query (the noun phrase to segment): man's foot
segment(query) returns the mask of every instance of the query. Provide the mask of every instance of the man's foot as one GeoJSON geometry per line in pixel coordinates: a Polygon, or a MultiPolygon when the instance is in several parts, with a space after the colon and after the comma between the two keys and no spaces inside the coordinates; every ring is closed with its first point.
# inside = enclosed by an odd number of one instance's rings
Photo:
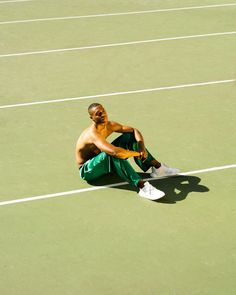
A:
{"type": "Polygon", "coordinates": [[[144,198],[152,200],[156,200],[162,198],[165,194],[165,193],[159,190],[152,186],[149,182],[145,182],[143,188],[140,188],[139,192],[139,196],[144,198]]]}
{"type": "Polygon", "coordinates": [[[169,176],[173,176],[179,173],[180,171],[179,169],[175,168],[171,168],[165,165],[166,164],[161,164],[161,168],[160,166],[157,170],[155,167],[152,167],[152,171],[150,175],[153,178],[160,178],[169,176]]]}

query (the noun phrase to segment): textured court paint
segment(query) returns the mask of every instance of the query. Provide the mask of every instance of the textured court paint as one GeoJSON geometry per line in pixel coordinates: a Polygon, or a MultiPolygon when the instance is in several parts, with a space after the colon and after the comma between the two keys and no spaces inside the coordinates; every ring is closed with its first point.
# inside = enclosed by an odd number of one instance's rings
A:
{"type": "MultiPolygon", "coordinates": [[[[167,193],[166,203],[157,203],[138,199],[133,191],[121,187],[97,191],[66,198],[1,207],[0,227],[1,261],[0,269],[2,294],[67,295],[126,295],[130,294],[193,295],[234,295],[236,287],[235,238],[235,169],[227,169],[222,171],[185,176],[183,183],[176,179],[153,182],[167,193]]],[[[142,50],[110,49],[102,54],[98,52],[82,56],[81,60],[75,55],[57,58],[24,58],[1,63],[1,103],[11,104],[28,98],[32,99],[81,96],[87,94],[112,92],[114,90],[148,88],[161,85],[178,85],[195,81],[209,81],[235,76],[235,38],[227,37],[195,42],[180,42],[163,46],[140,46],[142,50]],[[80,71],[86,78],[81,80],[80,71]]],[[[205,87],[185,88],[181,90],[122,96],[117,100],[98,99],[108,110],[113,119],[140,128],[150,149],[168,164],[179,167],[184,171],[235,163],[235,129],[235,88],[232,83],[205,87]],[[141,113],[142,117],[134,115],[141,113]]],[[[3,201],[8,196],[14,198],[18,196],[39,195],[43,192],[66,191],[68,187],[73,188],[83,187],[74,164],[74,143],[81,130],[90,123],[86,113],[87,100],[70,104],[53,104],[47,107],[39,106],[28,111],[22,108],[1,112],[0,134],[1,174],[0,196],[3,201]]],[[[197,32],[228,30],[234,28],[235,19],[228,22],[234,11],[228,8],[210,12],[205,11],[182,14],[180,19],[171,13],[171,18],[157,18],[151,22],[150,14],[146,22],[141,22],[143,30],[138,33],[147,35],[154,26],[166,37],[165,28],[174,31],[175,36],[186,30],[197,32]]],[[[87,0],[60,1],[35,1],[35,8],[31,12],[26,10],[29,5],[18,4],[16,17],[62,15],[66,10],[78,8],[81,14],[88,14],[96,6],[115,6],[112,11],[122,10],[127,5],[155,9],[157,1],[144,1],[96,0],[91,7],[87,0]]],[[[40,38],[31,31],[23,34],[17,31],[9,35],[8,41],[17,34],[20,38],[9,49],[21,50],[22,35],[30,37],[29,43],[37,49],[43,38],[50,31],[48,26],[41,30],[40,38]]],[[[128,39],[135,34],[130,18],[127,22],[127,36],[122,30],[120,37],[128,39]]],[[[157,2],[172,7],[179,5],[179,0],[157,2]]],[[[94,38],[99,27],[99,22],[96,28],[81,35],[85,39],[90,32],[94,38]]],[[[117,38],[117,30],[123,24],[119,23],[109,28],[117,38]]],[[[183,0],[180,5],[189,5],[190,1],[183,0]]],[[[191,5],[199,5],[199,1],[191,0],[191,5]]],[[[212,4],[210,0],[203,3],[212,4]]]]}

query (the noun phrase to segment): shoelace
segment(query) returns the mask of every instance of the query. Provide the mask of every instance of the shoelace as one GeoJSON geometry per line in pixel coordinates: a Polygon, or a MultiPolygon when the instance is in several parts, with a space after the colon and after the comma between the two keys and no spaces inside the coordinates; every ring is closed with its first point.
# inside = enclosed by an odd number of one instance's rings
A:
{"type": "Polygon", "coordinates": [[[148,193],[152,194],[154,190],[154,189],[149,183],[148,185],[148,193]]]}

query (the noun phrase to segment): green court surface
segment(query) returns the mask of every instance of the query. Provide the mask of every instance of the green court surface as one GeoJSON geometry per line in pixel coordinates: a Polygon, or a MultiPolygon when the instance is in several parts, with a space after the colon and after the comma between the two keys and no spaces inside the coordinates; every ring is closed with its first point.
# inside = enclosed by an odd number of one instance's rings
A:
{"type": "MultiPolygon", "coordinates": [[[[236,1],[208,1],[101,0],[81,1],[16,1],[7,3],[0,0],[0,172],[0,250],[0,295],[78,295],[234,295],[236,290],[235,196],[236,156],[235,150],[236,138],[236,69],[235,64],[236,42],[236,1]],[[75,143],[80,134],[90,123],[86,108],[93,102],[103,103],[110,119],[139,129],[144,136],[146,145],[153,155],[168,165],[180,168],[183,174],[176,177],[150,181],[153,185],[167,193],[164,198],[156,202],[141,199],[131,186],[118,184],[121,180],[113,175],[102,178],[92,186],[80,179],[74,156],[75,143]]],[[[143,178],[149,178],[149,173],[144,173],[143,178]]],[[[110,142],[117,135],[111,135],[110,142]]],[[[141,172],[131,160],[136,170],[141,172]]]]}

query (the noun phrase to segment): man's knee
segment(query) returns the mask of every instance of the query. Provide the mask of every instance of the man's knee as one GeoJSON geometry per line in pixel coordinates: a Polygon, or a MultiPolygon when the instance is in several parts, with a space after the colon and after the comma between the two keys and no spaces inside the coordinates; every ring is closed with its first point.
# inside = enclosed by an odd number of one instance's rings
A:
{"type": "Polygon", "coordinates": [[[122,135],[125,141],[129,142],[132,141],[136,141],[135,138],[134,133],[133,132],[129,132],[127,133],[123,133],[123,135],[122,135]]]}
{"type": "Polygon", "coordinates": [[[137,141],[136,140],[133,132],[129,132],[131,133],[124,133],[113,141],[112,144],[116,146],[124,147],[124,149],[127,145],[128,146],[133,143],[137,141]]]}

